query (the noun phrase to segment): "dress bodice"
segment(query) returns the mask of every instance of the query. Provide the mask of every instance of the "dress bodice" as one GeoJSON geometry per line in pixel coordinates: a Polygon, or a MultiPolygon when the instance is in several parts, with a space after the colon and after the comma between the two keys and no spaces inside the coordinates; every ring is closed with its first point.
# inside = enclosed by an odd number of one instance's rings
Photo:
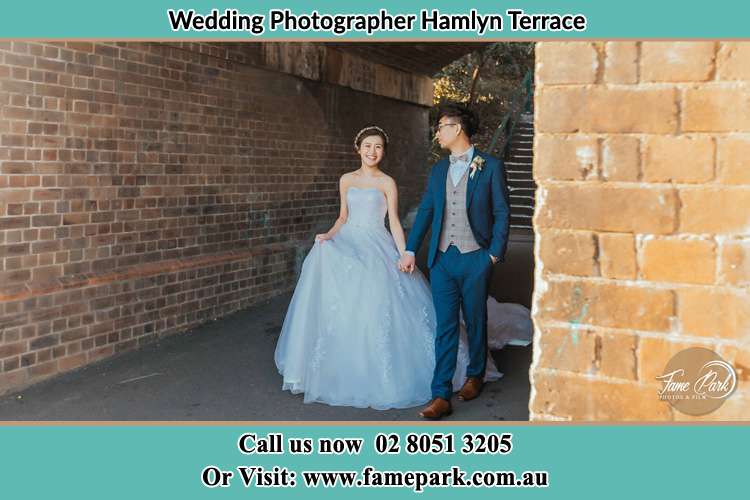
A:
{"type": "Polygon", "coordinates": [[[383,192],[377,188],[360,188],[352,186],[348,188],[346,197],[347,201],[348,215],[347,223],[356,226],[379,228],[384,228],[384,219],[387,212],[387,204],[385,196],[383,192]]]}

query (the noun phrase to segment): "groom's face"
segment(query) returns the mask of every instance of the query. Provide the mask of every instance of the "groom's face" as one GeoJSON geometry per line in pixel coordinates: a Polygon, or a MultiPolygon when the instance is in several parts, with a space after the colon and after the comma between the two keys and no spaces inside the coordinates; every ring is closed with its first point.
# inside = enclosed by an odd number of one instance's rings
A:
{"type": "Polygon", "coordinates": [[[443,149],[450,149],[450,147],[457,139],[461,132],[461,128],[460,119],[453,117],[445,117],[441,117],[435,130],[435,138],[443,149]]]}

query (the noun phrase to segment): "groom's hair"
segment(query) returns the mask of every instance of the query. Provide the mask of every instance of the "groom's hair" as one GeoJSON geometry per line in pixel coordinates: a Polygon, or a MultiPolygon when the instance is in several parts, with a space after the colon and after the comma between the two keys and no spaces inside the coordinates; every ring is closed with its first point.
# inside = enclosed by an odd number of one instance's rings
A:
{"type": "Polygon", "coordinates": [[[436,121],[436,125],[443,117],[456,119],[460,121],[463,130],[469,138],[477,132],[479,126],[479,120],[477,114],[466,106],[458,103],[449,102],[439,106],[436,121]]]}

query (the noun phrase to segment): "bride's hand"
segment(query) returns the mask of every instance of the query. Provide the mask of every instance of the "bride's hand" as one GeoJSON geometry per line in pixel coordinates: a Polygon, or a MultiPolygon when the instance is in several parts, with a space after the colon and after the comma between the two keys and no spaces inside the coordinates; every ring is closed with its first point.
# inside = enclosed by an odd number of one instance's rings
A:
{"type": "Polygon", "coordinates": [[[322,243],[325,241],[333,239],[327,234],[329,233],[320,233],[322,234],[317,234],[315,237],[315,242],[318,243],[322,243]]]}
{"type": "Polygon", "coordinates": [[[403,253],[400,258],[398,264],[399,268],[402,272],[413,273],[415,266],[415,257],[409,253],[403,253]]]}

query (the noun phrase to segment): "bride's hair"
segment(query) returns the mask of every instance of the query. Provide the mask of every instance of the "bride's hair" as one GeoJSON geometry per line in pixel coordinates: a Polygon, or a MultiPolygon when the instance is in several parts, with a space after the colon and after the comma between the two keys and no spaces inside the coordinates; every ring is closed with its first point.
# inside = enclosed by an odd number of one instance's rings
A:
{"type": "Polygon", "coordinates": [[[354,146],[356,151],[358,151],[364,138],[371,136],[378,136],[382,138],[383,142],[383,148],[386,152],[389,141],[388,135],[386,133],[383,129],[377,126],[367,126],[358,132],[354,140],[354,146]]]}

